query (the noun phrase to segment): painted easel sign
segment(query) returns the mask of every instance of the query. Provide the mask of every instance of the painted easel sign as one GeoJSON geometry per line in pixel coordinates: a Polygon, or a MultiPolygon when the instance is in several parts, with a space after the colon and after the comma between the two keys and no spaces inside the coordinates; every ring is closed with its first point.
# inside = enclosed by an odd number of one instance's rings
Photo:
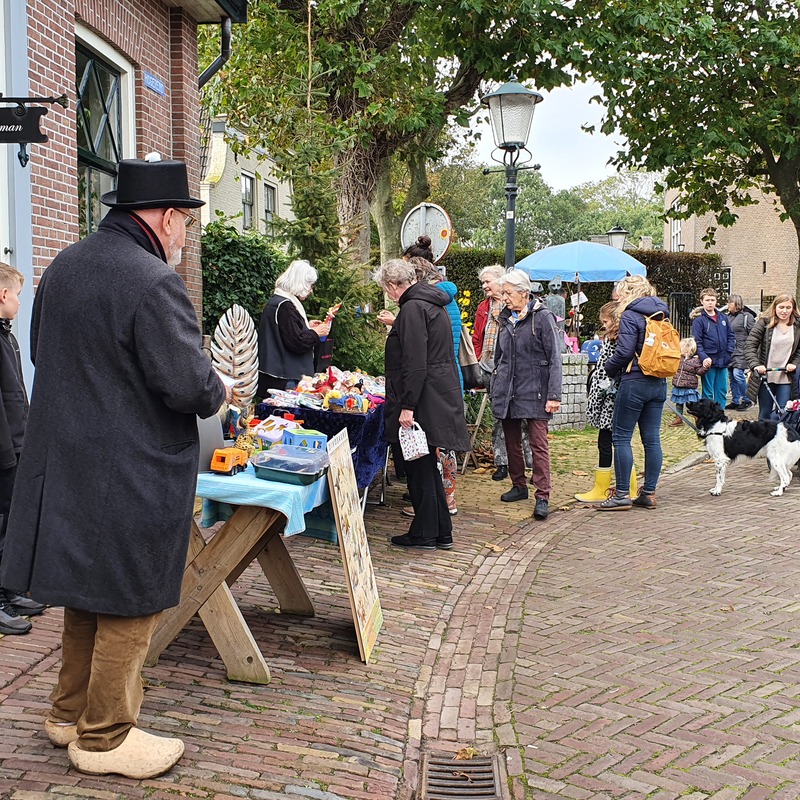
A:
{"type": "Polygon", "coordinates": [[[328,477],[332,502],[337,526],[338,536],[361,658],[367,664],[383,622],[383,616],[366,534],[358,489],[354,471],[347,429],[343,429],[328,442],[327,446],[330,462],[328,477]]]}

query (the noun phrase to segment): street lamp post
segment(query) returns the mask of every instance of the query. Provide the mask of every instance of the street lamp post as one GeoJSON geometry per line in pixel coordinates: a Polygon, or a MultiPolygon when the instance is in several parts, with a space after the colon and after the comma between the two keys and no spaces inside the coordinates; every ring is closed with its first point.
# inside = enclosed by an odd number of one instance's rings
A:
{"type": "MultiPolygon", "coordinates": [[[[517,174],[520,169],[538,169],[540,165],[522,166],[533,158],[526,147],[536,105],[544,99],[541,95],[512,80],[504,84],[495,91],[483,97],[481,102],[488,107],[495,147],[503,151],[502,160],[496,158],[493,153],[492,159],[504,166],[506,181],[505,187],[506,201],[506,237],[505,270],[513,269],[515,264],[515,242],[516,200],[518,192],[517,174]],[[523,154],[528,156],[521,161],[523,154]]],[[[484,169],[484,174],[496,170],[484,169]]]]}
{"type": "Polygon", "coordinates": [[[629,232],[617,224],[606,233],[609,245],[617,249],[623,250],[627,236],[629,232]]]}

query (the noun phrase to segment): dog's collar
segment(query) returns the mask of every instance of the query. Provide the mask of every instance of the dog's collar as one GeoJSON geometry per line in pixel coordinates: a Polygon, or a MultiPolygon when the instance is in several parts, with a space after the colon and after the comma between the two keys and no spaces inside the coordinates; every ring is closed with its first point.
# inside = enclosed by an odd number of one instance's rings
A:
{"type": "Polygon", "coordinates": [[[698,436],[702,439],[704,439],[712,435],[724,436],[725,434],[724,432],[720,432],[712,431],[705,433],[700,433],[698,430],[698,436]]]}

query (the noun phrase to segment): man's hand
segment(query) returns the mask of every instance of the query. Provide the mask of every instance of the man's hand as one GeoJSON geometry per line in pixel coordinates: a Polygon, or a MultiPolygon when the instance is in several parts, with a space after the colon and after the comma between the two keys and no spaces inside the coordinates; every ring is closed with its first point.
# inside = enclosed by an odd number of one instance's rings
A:
{"type": "Polygon", "coordinates": [[[545,412],[550,413],[557,413],[560,409],[561,405],[560,401],[554,400],[547,400],[545,406],[545,412]]]}
{"type": "Polygon", "coordinates": [[[409,428],[413,426],[414,422],[414,411],[409,409],[405,409],[400,412],[399,421],[400,425],[405,428],[409,428]]]}
{"type": "Polygon", "coordinates": [[[709,357],[707,357],[703,360],[702,365],[705,369],[709,369],[712,365],[712,359],[709,357]]]}
{"type": "Polygon", "coordinates": [[[759,374],[762,375],[766,373],[766,367],[763,365],[759,365],[755,367],[755,371],[759,374]]]}

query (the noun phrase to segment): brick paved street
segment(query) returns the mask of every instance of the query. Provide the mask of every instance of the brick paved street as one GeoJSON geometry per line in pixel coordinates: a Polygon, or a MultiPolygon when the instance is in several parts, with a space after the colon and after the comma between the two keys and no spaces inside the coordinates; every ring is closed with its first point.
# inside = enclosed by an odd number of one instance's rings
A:
{"type": "Polygon", "coordinates": [[[272,591],[249,570],[233,590],[274,677],[268,687],[229,683],[199,620],[195,619],[145,676],[147,687],[141,722],[147,729],[184,738],[188,750],[177,768],[161,779],[137,782],[119,778],[90,778],[70,770],[65,751],[52,748],[40,730],[58,665],[60,610],[48,610],[29,636],[0,638],[0,797],[16,800],[166,798],[354,800],[364,798],[410,800],[418,790],[421,751],[451,753],[468,745],[485,754],[502,753],[513,798],[680,798],[724,800],[800,798],[800,538],[795,531],[800,485],[796,480],[783,498],[771,498],[764,462],[734,466],[722,498],[709,497],[713,467],[706,463],[663,478],[657,510],[602,515],[588,509],[555,512],[545,524],[528,520],[532,503],[502,504],[495,500],[503,488],[485,476],[468,475],[460,484],[455,551],[411,554],[388,547],[388,536],[404,529],[399,486],[390,488],[390,508],[370,507],[367,520],[386,621],[370,665],[360,663],[338,551],[331,545],[296,536],[287,541],[318,609],[316,618],[302,619],[275,614],[272,591]]]}

